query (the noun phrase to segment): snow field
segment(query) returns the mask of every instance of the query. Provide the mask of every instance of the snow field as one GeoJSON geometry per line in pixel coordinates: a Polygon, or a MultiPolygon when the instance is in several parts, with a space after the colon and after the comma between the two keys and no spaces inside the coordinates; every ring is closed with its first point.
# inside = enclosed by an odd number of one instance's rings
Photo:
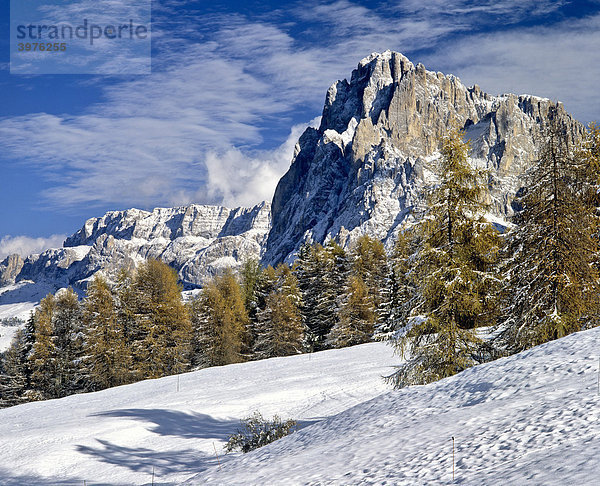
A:
{"type": "Polygon", "coordinates": [[[83,485],[132,485],[151,484],[153,467],[156,484],[180,484],[193,475],[217,464],[215,448],[222,464],[234,456],[224,457],[223,444],[239,427],[239,421],[258,409],[266,419],[275,414],[299,420],[301,428],[379,395],[389,389],[380,376],[390,373],[399,359],[392,355],[392,349],[381,342],[351,348],[212,368],[180,375],[179,380],[174,376],[51,401],[31,403],[0,410],[0,485],[83,485]]]}
{"type": "Polygon", "coordinates": [[[188,484],[373,485],[465,484],[470,485],[528,484],[551,485],[592,485],[597,483],[600,472],[600,397],[598,393],[598,359],[600,351],[600,328],[573,335],[514,356],[470,369],[453,377],[429,385],[388,392],[259,450],[231,459],[220,469],[213,467],[193,478],[188,484]],[[455,437],[455,481],[452,480],[452,437],[455,437]]]}

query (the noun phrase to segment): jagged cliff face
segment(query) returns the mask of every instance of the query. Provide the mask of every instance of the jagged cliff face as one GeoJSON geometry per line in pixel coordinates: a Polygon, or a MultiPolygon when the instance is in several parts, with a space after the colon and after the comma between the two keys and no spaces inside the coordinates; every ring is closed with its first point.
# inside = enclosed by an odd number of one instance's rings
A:
{"type": "MultiPolygon", "coordinates": [[[[427,71],[421,64],[415,66],[401,54],[387,51],[382,54],[374,54],[361,61],[349,80],[339,81],[328,89],[320,129],[308,128],[299,140],[291,166],[278,184],[271,207],[265,202],[251,209],[195,205],[147,212],[134,209],[108,213],[102,217],[91,219],[60,248],[29,257],[25,261],[13,255],[0,263],[0,286],[23,280],[50,281],[59,286],[85,287],[88,280],[99,270],[111,278],[123,267],[131,268],[147,258],[162,259],[178,271],[182,282],[199,286],[211,275],[228,266],[236,267],[246,258],[262,258],[264,263],[274,263],[291,258],[305,240],[322,242],[335,237],[346,247],[365,233],[391,244],[404,223],[410,219],[413,208],[421,203],[426,187],[434,183],[441,139],[450,126],[464,128],[472,146],[471,163],[490,169],[487,187],[491,214],[502,219],[511,214],[511,202],[519,187],[519,177],[536,156],[536,141],[551,109],[556,107],[560,115],[570,120],[563,107],[543,98],[511,95],[491,96],[474,87],[467,88],[455,76],[427,71]]],[[[578,136],[584,128],[571,119],[572,138],[578,136]]]]}
{"type": "Polygon", "coordinates": [[[24,261],[20,256],[15,254],[16,255],[10,255],[0,262],[0,287],[13,283],[23,267],[24,261]]]}
{"type": "MultiPolygon", "coordinates": [[[[373,54],[360,62],[349,81],[337,81],[328,91],[319,129],[308,128],[300,138],[291,167],[278,184],[272,204],[273,226],[268,239],[264,261],[274,263],[290,257],[306,239],[321,242],[334,237],[347,246],[364,233],[385,241],[389,246],[415,206],[421,202],[425,187],[435,182],[436,162],[439,158],[440,140],[450,127],[464,128],[472,147],[471,164],[489,169],[488,191],[491,214],[502,219],[511,214],[511,202],[519,186],[519,177],[534,159],[541,126],[552,107],[556,107],[560,115],[570,119],[563,107],[543,98],[511,95],[492,96],[481,91],[478,86],[466,88],[456,76],[428,71],[420,64],[414,66],[403,54],[387,51],[382,54],[373,54]]],[[[571,119],[572,135],[577,136],[584,128],[571,119]]]]}
{"type": "Polygon", "coordinates": [[[224,207],[195,205],[177,208],[158,208],[151,212],[134,209],[110,212],[102,217],[88,220],[80,230],[65,241],[63,248],[48,250],[39,255],[30,256],[23,262],[12,261],[12,272],[4,271],[5,285],[19,280],[50,281],[58,285],[84,288],[87,281],[98,271],[113,279],[121,268],[134,268],[138,263],[150,258],[161,259],[177,270],[182,281],[187,284],[200,285],[211,275],[226,267],[236,267],[246,258],[261,258],[270,226],[270,204],[262,203],[252,208],[229,209],[224,207]],[[18,271],[14,270],[16,263],[20,264],[18,271]]]}

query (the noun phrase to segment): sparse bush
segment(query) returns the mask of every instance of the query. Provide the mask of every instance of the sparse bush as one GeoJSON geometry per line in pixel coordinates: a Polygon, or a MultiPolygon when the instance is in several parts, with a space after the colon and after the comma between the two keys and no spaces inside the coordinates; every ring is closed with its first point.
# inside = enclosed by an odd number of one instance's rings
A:
{"type": "Polygon", "coordinates": [[[26,323],[25,322],[25,321],[17,317],[7,317],[9,318],[4,318],[0,319],[0,326],[14,327],[21,326],[26,323]]]}
{"type": "Polygon", "coordinates": [[[294,420],[289,420],[283,421],[279,416],[275,415],[271,420],[265,420],[259,412],[255,412],[254,414],[247,418],[240,421],[241,425],[236,434],[232,435],[225,446],[227,452],[238,450],[245,453],[264,446],[293,432],[298,423],[294,420]]]}

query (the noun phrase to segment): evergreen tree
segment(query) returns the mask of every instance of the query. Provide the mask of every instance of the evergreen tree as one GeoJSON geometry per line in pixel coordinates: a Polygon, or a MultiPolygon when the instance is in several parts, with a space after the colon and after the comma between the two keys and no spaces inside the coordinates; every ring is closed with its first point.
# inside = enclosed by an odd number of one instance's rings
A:
{"type": "Polygon", "coordinates": [[[244,334],[249,321],[244,302],[243,292],[233,273],[229,270],[222,275],[217,276],[204,287],[201,294],[191,306],[195,346],[200,355],[194,357],[194,364],[202,367],[219,366],[243,361],[244,357],[242,353],[244,334]]]}
{"type": "Polygon", "coordinates": [[[554,110],[545,128],[537,162],[526,174],[524,193],[520,199],[521,210],[514,217],[514,228],[507,237],[506,289],[507,305],[503,321],[499,327],[496,343],[504,352],[513,353],[564,336],[581,328],[584,322],[596,319],[598,307],[598,272],[595,264],[598,260],[597,174],[594,141],[598,141],[597,130],[590,133],[582,151],[577,151],[573,141],[575,137],[569,125],[554,110]]]}
{"type": "Polygon", "coordinates": [[[59,396],[69,395],[85,389],[86,378],[82,362],[84,341],[81,310],[77,294],[71,288],[58,292],[55,298],[55,309],[52,319],[52,332],[55,349],[57,392],[59,396]]]}
{"type": "Polygon", "coordinates": [[[344,287],[349,269],[349,262],[345,251],[335,241],[331,241],[324,247],[318,244],[313,245],[305,244],[301,248],[293,270],[298,280],[302,298],[301,315],[307,330],[306,335],[306,344],[309,349],[317,351],[328,347],[327,337],[331,330],[338,320],[338,314],[341,303],[340,289],[344,287]]]}
{"type": "Polygon", "coordinates": [[[27,385],[26,368],[21,357],[21,352],[25,338],[25,334],[24,330],[18,330],[15,335],[8,350],[0,358],[0,408],[8,407],[22,403],[26,401],[26,389],[27,385]]]}
{"type": "Polygon", "coordinates": [[[97,274],[88,287],[84,304],[83,316],[86,329],[86,347],[87,363],[92,388],[98,390],[120,385],[130,382],[130,376],[131,356],[128,348],[122,323],[118,320],[116,304],[112,291],[106,280],[97,274]]]}
{"type": "Polygon", "coordinates": [[[474,356],[480,342],[475,331],[476,327],[493,323],[496,313],[493,294],[498,283],[494,270],[499,242],[497,231],[482,217],[485,172],[471,168],[468,162],[468,144],[464,142],[460,132],[452,131],[443,141],[439,184],[430,192],[424,216],[416,225],[415,235],[420,247],[414,258],[414,282],[418,283],[419,298],[411,313],[409,323],[399,335],[396,344],[402,355],[408,351],[409,360],[391,378],[396,386],[426,383],[449,376],[475,364],[474,356]]]}
{"type": "Polygon", "coordinates": [[[255,259],[247,259],[242,265],[240,272],[241,284],[245,306],[249,316],[252,320],[256,313],[257,303],[257,289],[259,285],[262,274],[262,270],[259,261],[255,259]]]}
{"type": "Polygon", "coordinates": [[[372,297],[362,277],[354,275],[350,277],[347,291],[348,293],[347,299],[340,311],[340,316],[339,321],[333,328],[329,336],[330,341],[334,347],[338,348],[365,343],[370,341],[373,335],[377,318],[376,312],[372,297]]]}
{"type": "Polygon", "coordinates": [[[254,349],[256,357],[260,359],[301,353],[303,349],[304,330],[300,310],[300,302],[301,298],[297,280],[287,265],[281,263],[275,272],[276,282],[272,289],[265,298],[264,308],[259,311],[257,327],[258,331],[254,349]]]}
{"type": "Polygon", "coordinates": [[[412,310],[418,303],[418,289],[413,270],[413,260],[416,242],[410,229],[399,234],[392,253],[388,261],[387,274],[383,291],[383,299],[378,312],[378,325],[375,338],[381,340],[394,339],[395,333],[406,326],[412,310]]]}

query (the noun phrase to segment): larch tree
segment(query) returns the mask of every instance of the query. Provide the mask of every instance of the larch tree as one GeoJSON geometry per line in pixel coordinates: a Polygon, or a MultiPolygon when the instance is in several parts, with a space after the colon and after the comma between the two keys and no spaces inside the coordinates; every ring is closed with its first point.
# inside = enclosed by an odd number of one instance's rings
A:
{"type": "Polygon", "coordinates": [[[103,277],[96,275],[88,287],[83,306],[83,316],[86,332],[86,359],[92,389],[103,389],[128,383],[131,379],[130,375],[131,357],[122,323],[118,319],[115,299],[111,288],[103,277]]]}
{"type": "Polygon", "coordinates": [[[344,287],[337,287],[344,289],[341,299],[336,323],[328,336],[328,340],[334,347],[343,347],[372,341],[379,317],[379,313],[385,298],[385,287],[387,267],[386,254],[382,243],[366,235],[362,235],[352,247],[349,257],[350,262],[350,272],[344,287]]]}
{"type": "Polygon", "coordinates": [[[480,341],[476,333],[476,327],[494,324],[497,313],[494,295],[499,282],[495,268],[500,241],[498,233],[483,216],[485,205],[486,172],[469,166],[468,157],[468,144],[463,139],[461,132],[453,130],[443,139],[439,181],[429,194],[423,217],[416,224],[413,235],[418,241],[419,248],[412,262],[415,274],[413,281],[418,283],[418,298],[410,314],[408,325],[399,333],[396,343],[398,351],[409,359],[390,379],[398,387],[414,384],[424,384],[452,375],[473,365],[480,341]]]}
{"type": "Polygon", "coordinates": [[[32,388],[32,392],[30,396],[32,400],[59,397],[59,388],[57,382],[58,369],[57,368],[57,351],[53,337],[53,319],[56,307],[56,303],[54,295],[50,294],[41,300],[39,307],[35,310],[34,321],[35,325],[34,340],[32,350],[28,358],[32,372],[31,378],[32,388]]]}
{"type": "Polygon", "coordinates": [[[593,142],[599,139],[597,131],[591,131],[583,146],[576,147],[572,126],[553,109],[548,124],[544,128],[537,161],[525,176],[523,193],[519,201],[522,209],[514,216],[514,227],[507,238],[506,289],[504,293],[507,299],[503,319],[497,330],[496,345],[506,353],[514,353],[563,336],[578,330],[590,320],[595,320],[598,312],[598,238],[597,189],[598,185],[597,152],[593,142]]]}
{"type": "Polygon", "coordinates": [[[192,332],[190,317],[181,297],[181,291],[176,272],[166,264],[157,260],[148,260],[137,268],[132,284],[134,289],[136,310],[135,316],[138,341],[134,343],[137,361],[136,366],[144,378],[154,378],[184,372],[189,368],[190,351],[192,332]]]}
{"type": "Polygon", "coordinates": [[[244,361],[242,352],[245,332],[249,321],[242,290],[234,274],[229,270],[222,275],[215,276],[202,290],[201,294],[192,305],[192,318],[195,346],[200,355],[195,357],[195,362],[199,367],[218,366],[244,361]]]}

